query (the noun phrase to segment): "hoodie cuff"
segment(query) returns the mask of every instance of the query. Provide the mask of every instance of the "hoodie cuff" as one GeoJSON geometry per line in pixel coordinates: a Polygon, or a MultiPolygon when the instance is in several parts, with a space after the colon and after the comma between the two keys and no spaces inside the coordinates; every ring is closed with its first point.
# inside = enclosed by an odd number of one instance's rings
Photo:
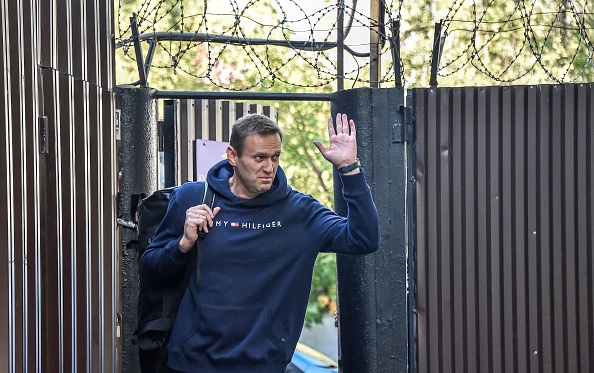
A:
{"type": "Polygon", "coordinates": [[[182,265],[186,264],[187,261],[189,257],[189,252],[190,254],[191,250],[186,253],[183,253],[179,248],[179,243],[179,239],[175,241],[175,245],[174,246],[170,248],[170,258],[173,262],[177,264],[182,265]]]}
{"type": "Polygon", "coordinates": [[[343,193],[348,193],[353,194],[358,192],[370,190],[369,189],[365,179],[364,173],[364,169],[361,168],[360,172],[355,174],[349,175],[341,175],[341,179],[343,186],[343,193]]]}

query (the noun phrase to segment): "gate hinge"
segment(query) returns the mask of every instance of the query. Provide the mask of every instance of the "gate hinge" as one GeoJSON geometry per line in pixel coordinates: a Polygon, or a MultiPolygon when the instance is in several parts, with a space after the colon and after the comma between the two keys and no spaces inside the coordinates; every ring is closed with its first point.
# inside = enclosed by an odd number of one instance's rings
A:
{"type": "Polygon", "coordinates": [[[413,114],[411,109],[402,105],[398,105],[398,113],[400,113],[402,117],[402,123],[395,123],[393,126],[393,143],[401,143],[408,142],[412,141],[413,114]]]}

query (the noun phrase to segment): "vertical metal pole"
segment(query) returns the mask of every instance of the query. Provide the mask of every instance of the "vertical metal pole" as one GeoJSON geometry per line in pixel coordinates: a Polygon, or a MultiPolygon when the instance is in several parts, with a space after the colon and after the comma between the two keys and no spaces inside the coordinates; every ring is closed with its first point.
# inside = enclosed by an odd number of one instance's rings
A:
{"type": "MultiPolygon", "coordinates": [[[[368,183],[371,187],[378,210],[382,240],[380,250],[376,253],[361,257],[355,256],[337,255],[340,356],[340,373],[406,372],[408,368],[408,322],[406,298],[407,232],[407,166],[408,138],[402,108],[404,104],[404,91],[400,88],[380,89],[362,88],[333,93],[332,104],[332,117],[339,113],[345,113],[357,122],[358,156],[362,163],[368,183]]],[[[335,172],[335,208],[340,215],[347,215],[346,206],[341,193],[342,187],[340,179],[335,172]]]]}
{"type": "Polygon", "coordinates": [[[146,72],[144,64],[143,59],[142,49],[140,44],[138,27],[136,14],[134,13],[132,17],[130,17],[131,30],[132,30],[133,43],[135,51],[135,57],[137,61],[137,65],[139,74],[139,82],[140,86],[145,87],[147,83],[146,76],[146,72]]]}
{"type": "Polygon", "coordinates": [[[176,133],[175,129],[176,121],[176,108],[174,100],[165,100],[163,104],[163,117],[164,119],[162,127],[164,164],[165,187],[171,187],[176,185],[177,174],[176,159],[176,133]]]}
{"type": "Polygon", "coordinates": [[[370,3],[370,87],[375,88],[380,88],[381,70],[381,65],[380,60],[381,54],[380,45],[381,27],[380,23],[381,11],[380,0],[371,0],[370,3]]]}
{"type": "Polygon", "coordinates": [[[338,0],[338,13],[337,36],[337,91],[344,90],[344,17],[345,9],[344,0],[338,0]]]}
{"type": "Polygon", "coordinates": [[[139,199],[150,194],[158,188],[158,145],[156,100],[151,97],[155,90],[148,88],[137,88],[130,86],[123,86],[118,89],[121,99],[121,149],[120,153],[121,167],[121,190],[119,194],[119,206],[118,221],[121,227],[122,247],[121,279],[122,351],[122,371],[127,372],[135,372],[139,370],[137,347],[131,344],[131,337],[136,327],[137,319],[136,303],[138,291],[138,279],[137,256],[135,251],[127,249],[126,244],[131,241],[137,239],[137,232],[134,225],[136,208],[139,199]]]}
{"type": "Polygon", "coordinates": [[[431,68],[430,77],[430,87],[437,87],[438,84],[437,79],[437,75],[441,53],[441,49],[442,45],[441,40],[441,33],[442,21],[435,23],[434,38],[432,54],[431,68]]]}
{"type": "Polygon", "coordinates": [[[417,355],[417,334],[416,291],[416,274],[415,263],[416,255],[415,232],[415,188],[412,187],[415,183],[413,170],[415,166],[414,143],[414,139],[415,115],[416,111],[413,91],[407,91],[406,104],[407,106],[406,113],[410,117],[404,121],[405,125],[409,124],[411,127],[408,145],[407,158],[408,170],[412,170],[407,177],[410,187],[407,196],[408,201],[407,204],[408,237],[407,262],[407,297],[408,323],[409,327],[408,332],[408,360],[409,372],[414,373],[418,372],[417,355]]]}
{"type": "Polygon", "coordinates": [[[401,67],[400,44],[400,20],[393,20],[391,24],[391,30],[390,45],[391,49],[392,57],[393,68],[395,76],[395,87],[399,88],[403,87],[401,77],[401,67]]]}

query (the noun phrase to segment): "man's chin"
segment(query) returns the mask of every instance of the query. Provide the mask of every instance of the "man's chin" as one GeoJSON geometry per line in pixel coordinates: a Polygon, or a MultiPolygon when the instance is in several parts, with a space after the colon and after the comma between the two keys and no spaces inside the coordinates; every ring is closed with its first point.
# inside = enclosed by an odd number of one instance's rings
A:
{"type": "Polygon", "coordinates": [[[271,188],[272,184],[273,183],[262,183],[261,185],[260,183],[259,189],[260,193],[262,193],[266,192],[271,188]]]}

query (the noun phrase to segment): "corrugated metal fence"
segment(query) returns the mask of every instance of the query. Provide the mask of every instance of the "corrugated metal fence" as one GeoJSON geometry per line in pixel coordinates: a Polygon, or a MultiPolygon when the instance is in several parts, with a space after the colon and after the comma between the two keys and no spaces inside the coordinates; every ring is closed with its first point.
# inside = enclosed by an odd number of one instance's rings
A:
{"type": "Polygon", "coordinates": [[[478,88],[448,88],[415,90],[416,128],[416,260],[417,266],[418,372],[594,372],[594,278],[593,245],[594,219],[592,205],[594,174],[592,84],[478,88]]]}
{"type": "Polygon", "coordinates": [[[0,101],[0,195],[0,256],[3,264],[0,269],[0,372],[118,371],[117,350],[118,259],[115,224],[116,188],[113,77],[113,1],[93,0],[82,1],[50,0],[39,1],[1,0],[0,5],[0,41],[2,48],[0,80],[4,93],[0,101]]]}

